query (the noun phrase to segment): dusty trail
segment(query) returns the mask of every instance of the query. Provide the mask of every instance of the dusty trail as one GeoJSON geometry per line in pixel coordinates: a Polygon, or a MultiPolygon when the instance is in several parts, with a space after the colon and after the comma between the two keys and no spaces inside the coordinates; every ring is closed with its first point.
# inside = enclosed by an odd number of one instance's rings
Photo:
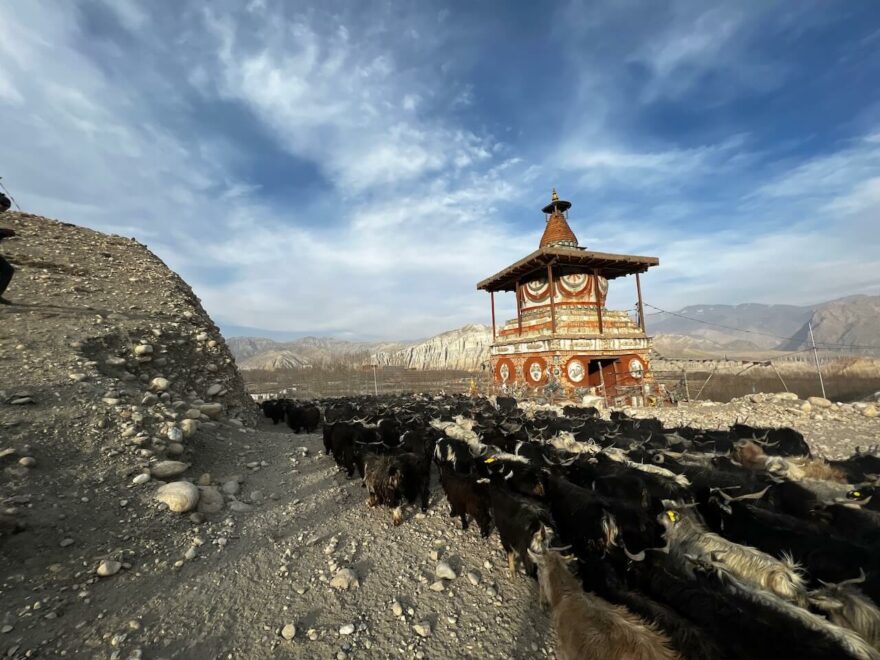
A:
{"type": "MultiPolygon", "coordinates": [[[[282,658],[386,657],[467,658],[528,658],[547,655],[552,645],[548,620],[537,606],[534,582],[521,574],[510,581],[497,535],[485,542],[473,528],[464,533],[450,517],[442,491],[435,485],[428,515],[422,516],[412,509],[401,528],[392,527],[388,509],[368,509],[359,479],[348,481],[322,452],[320,435],[295,435],[266,421],[253,433],[222,425],[213,436],[202,433],[191,475],[207,472],[222,483],[237,474],[244,478],[238,500],[252,504],[252,510],[212,514],[200,525],[186,517],[159,511],[148,495],[127,505],[131,511],[144,510],[126,521],[115,542],[127,547],[131,568],[86,587],[73,562],[61,563],[55,574],[26,576],[3,598],[16,603],[34,588],[71,594],[61,616],[26,627],[22,620],[2,640],[4,647],[33,648],[37,640],[46,640],[44,654],[90,657],[282,658]],[[459,575],[440,592],[430,590],[437,561],[431,557],[434,549],[459,575]],[[328,586],[336,565],[354,569],[360,587],[341,592],[328,586]],[[286,623],[297,627],[293,640],[284,640],[279,632],[286,623]],[[413,626],[427,622],[431,629],[430,637],[420,637],[413,626]],[[404,615],[396,617],[391,609],[394,599],[401,603],[404,615]],[[471,570],[481,577],[476,586],[465,575],[471,570]],[[339,542],[332,554],[324,552],[333,537],[339,542]],[[339,628],[352,624],[355,632],[342,636],[339,628]],[[196,556],[183,559],[191,547],[196,556]]],[[[23,543],[25,534],[9,540],[23,543]]]]}

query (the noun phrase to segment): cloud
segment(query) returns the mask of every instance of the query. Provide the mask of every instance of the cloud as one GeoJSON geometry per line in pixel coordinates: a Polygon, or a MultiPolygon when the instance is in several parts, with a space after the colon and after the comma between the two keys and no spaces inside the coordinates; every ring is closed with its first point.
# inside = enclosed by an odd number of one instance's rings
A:
{"type": "MultiPolygon", "coordinates": [[[[535,249],[543,227],[541,209],[553,184],[575,204],[570,219],[576,234],[594,250],[659,255],[662,265],[642,279],[647,299],[667,309],[695,302],[806,302],[876,288],[879,245],[872,228],[880,209],[880,139],[875,132],[783,145],[760,135],[760,117],[691,132],[693,114],[787,78],[796,61],[760,57],[748,49],[782,25],[779,13],[750,6],[656,5],[592,4],[551,28],[563,31],[551,49],[503,51],[491,38],[507,29],[534,32],[531,16],[519,27],[505,11],[490,23],[464,11],[427,11],[388,4],[368,8],[342,3],[301,9],[273,0],[182,4],[173,11],[145,3],[13,1],[0,5],[0,140],[4,144],[3,179],[27,210],[139,238],[190,282],[220,325],[288,332],[411,339],[488,318],[488,298],[475,283],[535,249]],[[681,112],[683,128],[651,113],[658,105],[681,112]],[[559,82],[548,88],[545,71],[556,69],[559,82]]],[[[631,307],[634,282],[612,282],[612,302],[631,307]]],[[[500,296],[498,320],[512,315],[512,296],[500,296]]]]}

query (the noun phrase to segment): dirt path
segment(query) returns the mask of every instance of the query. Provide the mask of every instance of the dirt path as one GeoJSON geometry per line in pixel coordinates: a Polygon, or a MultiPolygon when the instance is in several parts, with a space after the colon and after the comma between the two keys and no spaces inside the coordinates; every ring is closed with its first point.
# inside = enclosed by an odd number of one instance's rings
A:
{"type": "MultiPolygon", "coordinates": [[[[224,425],[211,434],[201,433],[196,463],[189,474],[211,473],[213,481],[226,482],[238,475],[244,478],[238,500],[254,508],[236,513],[228,508],[197,525],[187,517],[158,510],[146,489],[139,497],[127,489],[126,519],[77,539],[75,551],[57,550],[64,559],[47,568],[45,562],[23,559],[3,584],[2,622],[15,627],[0,638],[3,651],[17,656],[42,648],[44,656],[103,657],[271,658],[286,657],[331,658],[337,657],[522,658],[551,655],[548,618],[537,608],[535,585],[522,574],[510,581],[498,538],[483,541],[474,528],[464,532],[449,518],[442,492],[435,486],[427,516],[411,511],[402,527],[392,528],[388,510],[368,509],[359,480],[348,481],[322,452],[320,435],[297,435],[263,422],[255,433],[224,425]],[[130,567],[109,578],[96,578],[93,573],[98,557],[120,550],[130,567]],[[436,563],[432,550],[451,565],[459,577],[445,583],[444,592],[431,591],[436,563]],[[361,585],[343,592],[328,586],[337,566],[353,568],[361,585]],[[285,640],[279,632],[286,623],[297,628],[292,640],[285,640]],[[428,624],[431,636],[421,637],[415,630],[416,624],[428,624]],[[470,570],[481,577],[476,586],[465,576],[470,570]],[[404,611],[398,618],[392,610],[396,599],[404,611]],[[352,624],[354,633],[340,635],[340,628],[352,624]],[[327,548],[334,537],[338,542],[333,553],[327,548]],[[58,613],[47,620],[43,611],[58,613]],[[34,601],[48,601],[35,610],[34,601]]],[[[27,544],[27,533],[12,537],[3,552],[13,553],[27,544]]]]}

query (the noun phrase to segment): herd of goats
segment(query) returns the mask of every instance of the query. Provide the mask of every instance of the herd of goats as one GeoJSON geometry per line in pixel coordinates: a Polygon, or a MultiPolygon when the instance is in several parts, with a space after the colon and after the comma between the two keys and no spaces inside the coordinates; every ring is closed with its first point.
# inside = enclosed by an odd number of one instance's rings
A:
{"type": "Polygon", "coordinates": [[[323,430],[324,447],[350,478],[359,473],[367,489],[369,505],[392,507],[394,525],[402,524],[407,503],[428,507],[432,468],[435,464],[453,517],[466,529],[471,519],[485,538],[497,529],[513,579],[518,561],[537,582],[541,603],[549,606],[558,641],[557,655],[564,659],[769,658],[880,658],[880,495],[873,497],[880,470],[880,459],[869,451],[835,462],[813,457],[802,435],[791,429],[761,429],[738,424],[724,431],[664,427],[657,419],[632,419],[618,412],[604,420],[595,409],[569,406],[561,410],[523,410],[510,398],[402,396],[337,399],[304,404],[282,399],[260,404],[275,424],[284,421],[296,432],[323,430]]]}

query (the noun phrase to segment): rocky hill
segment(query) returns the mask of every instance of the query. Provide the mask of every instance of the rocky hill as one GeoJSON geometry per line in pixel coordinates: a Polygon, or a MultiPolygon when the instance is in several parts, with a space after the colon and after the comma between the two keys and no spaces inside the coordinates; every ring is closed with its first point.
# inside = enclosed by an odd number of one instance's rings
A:
{"type": "MultiPolygon", "coordinates": [[[[812,318],[813,332],[817,345],[840,348],[847,346],[864,346],[875,347],[880,351],[880,296],[859,295],[836,300],[817,306],[812,318]]],[[[780,346],[781,350],[792,351],[810,347],[809,325],[805,322],[792,338],[780,346]]]]}
{"type": "Polygon", "coordinates": [[[395,352],[409,345],[412,342],[358,342],[329,337],[308,337],[286,342],[281,342],[259,337],[233,337],[228,340],[229,346],[241,369],[277,369],[308,366],[315,367],[325,367],[340,366],[359,367],[370,363],[371,358],[375,353],[395,352]]]}
{"type": "Polygon", "coordinates": [[[764,350],[776,348],[780,342],[779,337],[789,337],[810,319],[812,308],[788,305],[769,305],[749,303],[737,305],[694,305],[686,307],[673,314],[659,313],[648,316],[648,330],[653,335],[683,336],[701,339],[715,345],[717,350],[728,350],[743,349],[764,350]],[[730,328],[742,329],[749,332],[736,331],[730,328]]]}
{"type": "Polygon", "coordinates": [[[374,358],[378,364],[390,366],[400,366],[413,369],[426,370],[476,370],[489,358],[489,349],[492,343],[491,328],[481,324],[471,324],[458,329],[446,332],[414,345],[392,352],[377,353],[374,358]]]}

